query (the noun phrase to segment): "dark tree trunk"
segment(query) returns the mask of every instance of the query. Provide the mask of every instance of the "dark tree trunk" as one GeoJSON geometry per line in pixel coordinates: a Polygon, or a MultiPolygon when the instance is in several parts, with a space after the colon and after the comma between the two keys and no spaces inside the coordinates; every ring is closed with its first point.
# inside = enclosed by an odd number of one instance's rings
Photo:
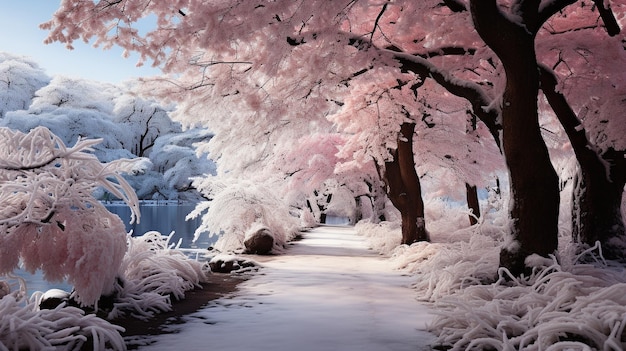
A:
{"type": "Polygon", "coordinates": [[[415,123],[405,123],[401,126],[401,130],[398,139],[398,145],[397,149],[392,151],[393,160],[385,163],[385,179],[388,190],[388,195],[392,203],[401,212],[402,226],[402,244],[411,244],[420,241],[428,241],[429,237],[425,227],[424,214],[424,205],[421,193],[421,184],[415,168],[413,149],[413,138],[415,123]]]}
{"type": "Polygon", "coordinates": [[[466,195],[467,199],[468,207],[472,212],[472,213],[469,217],[470,226],[478,223],[478,218],[480,218],[481,214],[480,206],[477,191],[477,187],[466,183],[466,195]]]}
{"type": "Polygon", "coordinates": [[[362,203],[362,196],[358,196],[354,198],[355,202],[355,207],[356,211],[354,221],[354,223],[358,223],[359,221],[363,219],[363,215],[362,208],[363,204],[362,203]]]}
{"type": "MultiPolygon", "coordinates": [[[[372,182],[366,181],[367,187],[368,185],[369,195],[364,196],[367,200],[367,205],[371,206],[372,213],[369,219],[371,221],[374,223],[378,223],[386,220],[385,215],[385,205],[387,198],[386,189],[386,185],[384,181],[382,181],[383,175],[379,166],[375,162],[376,169],[381,180],[380,182],[372,182]]],[[[362,199],[360,203],[363,203],[362,199]]]]}
{"type": "Polygon", "coordinates": [[[617,152],[612,149],[600,156],[589,145],[588,139],[580,121],[563,95],[556,90],[557,79],[553,72],[546,67],[540,66],[541,78],[541,88],[563,127],[569,139],[576,156],[580,169],[574,180],[574,190],[572,202],[572,233],[574,241],[592,246],[599,240],[606,258],[624,260],[626,256],[626,232],[621,211],[621,205],[626,179],[626,161],[624,157],[624,152],[617,152]]]}
{"type": "Polygon", "coordinates": [[[579,174],[575,177],[572,213],[572,232],[573,240],[592,246],[598,241],[601,245],[604,257],[609,259],[626,260],[626,233],[621,210],[622,197],[625,184],[626,166],[622,155],[619,161],[612,165],[610,180],[604,168],[581,167],[579,174]]]}
{"type": "Polygon", "coordinates": [[[520,26],[503,16],[495,0],[471,0],[472,15],[476,29],[486,43],[502,61],[506,75],[506,82],[502,104],[502,133],[503,149],[510,177],[511,188],[510,201],[513,243],[502,248],[500,259],[500,265],[510,270],[513,275],[520,275],[527,270],[524,263],[526,257],[533,254],[545,256],[554,253],[558,245],[558,216],[559,204],[558,177],[551,163],[547,148],[541,136],[538,120],[538,99],[539,79],[534,43],[534,34],[539,27],[538,18],[538,1],[524,1],[520,9],[525,26],[520,26]]]}

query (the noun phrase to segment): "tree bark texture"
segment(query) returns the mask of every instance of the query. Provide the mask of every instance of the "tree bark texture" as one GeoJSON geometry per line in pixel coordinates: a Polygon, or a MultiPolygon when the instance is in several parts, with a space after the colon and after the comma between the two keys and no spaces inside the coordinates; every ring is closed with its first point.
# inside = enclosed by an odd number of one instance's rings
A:
{"type": "Polygon", "coordinates": [[[495,0],[471,0],[472,16],[476,29],[485,42],[501,60],[506,74],[506,84],[502,99],[502,132],[503,150],[510,178],[510,210],[513,244],[503,248],[500,257],[500,265],[510,270],[513,275],[520,275],[527,270],[524,263],[525,258],[533,254],[546,256],[555,252],[558,245],[558,215],[560,198],[558,188],[558,177],[551,163],[546,145],[541,135],[538,119],[538,103],[539,77],[534,46],[534,29],[538,28],[538,11],[539,1],[520,1],[525,27],[511,21],[501,13],[495,0]]]}
{"type": "Polygon", "coordinates": [[[415,168],[413,149],[413,136],[415,127],[415,123],[404,123],[399,134],[397,149],[392,151],[393,160],[385,163],[385,179],[388,195],[392,203],[401,212],[402,226],[402,244],[411,244],[420,241],[429,241],[429,236],[425,228],[424,211],[424,203],[422,198],[420,181],[415,168]]]}

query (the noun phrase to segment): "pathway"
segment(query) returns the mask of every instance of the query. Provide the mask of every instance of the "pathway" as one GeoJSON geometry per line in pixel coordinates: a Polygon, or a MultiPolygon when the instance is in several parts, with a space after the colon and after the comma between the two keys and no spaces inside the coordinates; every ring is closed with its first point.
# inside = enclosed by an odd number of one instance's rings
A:
{"type": "Polygon", "coordinates": [[[429,344],[435,338],[424,330],[431,317],[426,306],[416,301],[409,285],[412,279],[393,270],[387,260],[368,249],[360,236],[350,227],[320,227],[304,234],[304,238],[292,244],[285,254],[262,259],[262,269],[250,279],[240,284],[239,289],[233,296],[213,301],[203,309],[187,317],[186,324],[172,326],[177,333],[161,335],[149,340],[151,344],[139,350],[174,350],[181,347],[186,350],[250,351],[266,350],[277,351],[337,351],[430,350],[429,344]]]}

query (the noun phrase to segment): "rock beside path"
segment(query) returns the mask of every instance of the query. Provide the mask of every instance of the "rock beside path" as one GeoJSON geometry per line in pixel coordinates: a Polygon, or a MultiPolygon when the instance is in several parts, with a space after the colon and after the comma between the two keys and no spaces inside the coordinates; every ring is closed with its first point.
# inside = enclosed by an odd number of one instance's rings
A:
{"type": "Polygon", "coordinates": [[[262,255],[266,255],[270,253],[274,245],[274,236],[268,228],[261,228],[259,229],[247,234],[244,243],[245,249],[245,253],[252,254],[262,255]]]}

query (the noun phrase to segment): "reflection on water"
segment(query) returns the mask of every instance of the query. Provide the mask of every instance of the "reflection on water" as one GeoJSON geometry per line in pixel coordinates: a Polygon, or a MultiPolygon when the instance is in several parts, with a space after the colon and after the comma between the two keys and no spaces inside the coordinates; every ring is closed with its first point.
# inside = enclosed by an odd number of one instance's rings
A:
{"type": "MultiPolygon", "coordinates": [[[[196,207],[193,203],[183,204],[142,203],[140,206],[141,216],[141,223],[129,224],[130,218],[130,210],[126,205],[118,204],[105,205],[109,211],[118,215],[126,224],[126,228],[129,233],[132,229],[133,236],[141,235],[146,232],[155,230],[167,236],[173,231],[175,231],[170,243],[177,243],[181,241],[181,248],[207,248],[215,243],[217,237],[210,237],[204,232],[194,244],[193,240],[194,232],[200,224],[200,217],[189,221],[185,221],[185,217],[196,207]]],[[[45,291],[52,288],[59,288],[67,291],[71,290],[71,286],[64,282],[58,283],[49,283],[43,279],[43,274],[39,271],[33,275],[20,269],[13,273],[26,279],[29,295],[36,291],[45,291]]],[[[13,285],[12,290],[18,287],[13,285]]]]}

